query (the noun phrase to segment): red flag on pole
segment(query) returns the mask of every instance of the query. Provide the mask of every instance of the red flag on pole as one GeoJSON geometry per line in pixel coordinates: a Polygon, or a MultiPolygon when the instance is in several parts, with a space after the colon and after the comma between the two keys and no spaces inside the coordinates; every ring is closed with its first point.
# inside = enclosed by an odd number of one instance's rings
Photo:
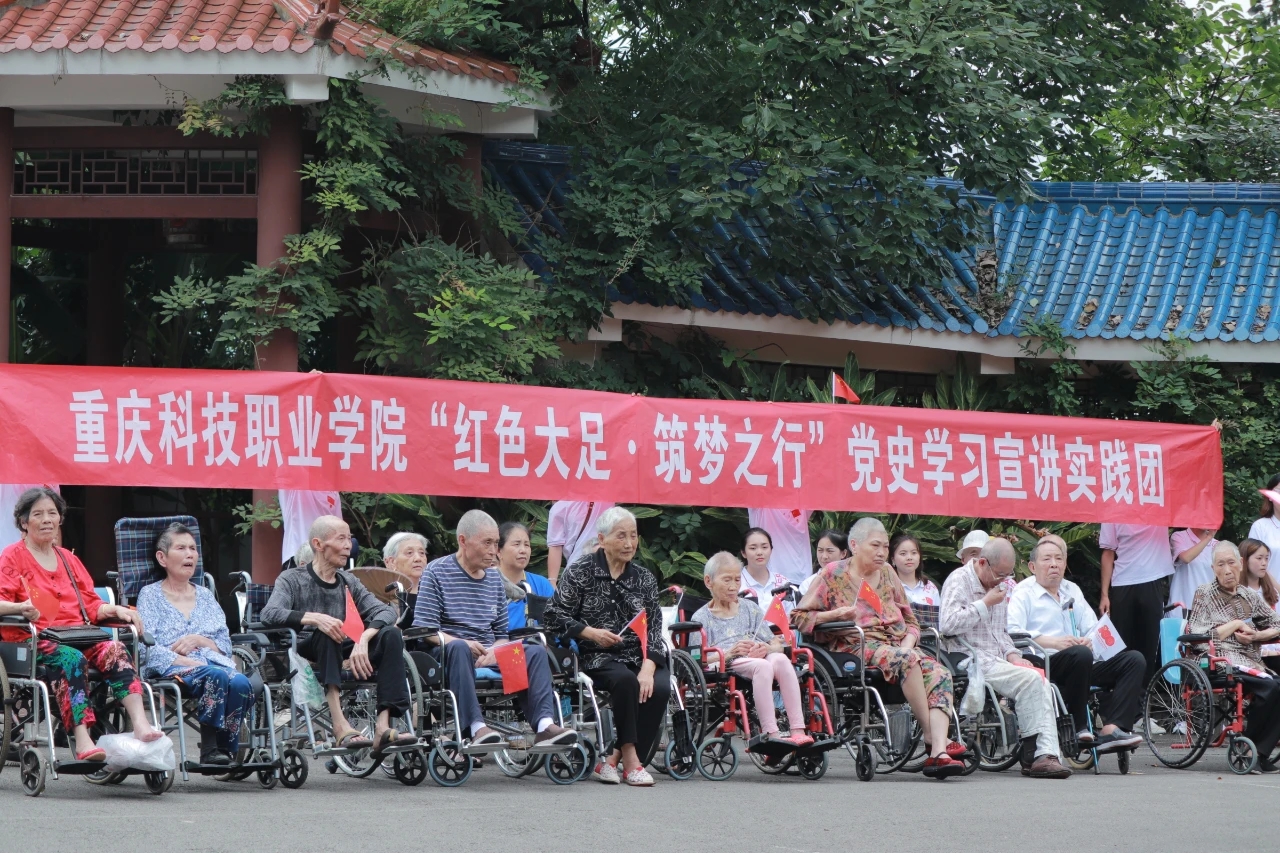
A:
{"type": "Polygon", "coordinates": [[[883,608],[881,599],[864,579],[857,598],[869,605],[878,615],[883,613],[883,608]]]}
{"type": "Polygon", "coordinates": [[[642,651],[642,658],[647,657],[647,635],[648,629],[647,614],[645,610],[641,609],[639,613],[625,626],[623,630],[630,630],[638,636],[642,651]]]}
{"type": "Polygon", "coordinates": [[[343,632],[354,642],[359,642],[365,629],[364,625],[349,589],[344,588],[345,596],[345,616],[343,622],[343,632]]]}
{"type": "Polygon", "coordinates": [[[787,645],[794,645],[794,637],[783,603],[784,595],[780,594],[774,597],[765,614],[765,620],[778,627],[781,635],[784,639],[787,645]]]}
{"type": "Polygon", "coordinates": [[[493,651],[503,680],[503,694],[509,694],[527,690],[529,686],[526,658],[522,641],[513,641],[493,647],[493,651]]]}
{"type": "Polygon", "coordinates": [[[832,381],[831,383],[832,401],[833,403],[840,399],[856,404],[860,403],[860,399],[858,396],[843,378],[833,371],[831,377],[832,381]]]}

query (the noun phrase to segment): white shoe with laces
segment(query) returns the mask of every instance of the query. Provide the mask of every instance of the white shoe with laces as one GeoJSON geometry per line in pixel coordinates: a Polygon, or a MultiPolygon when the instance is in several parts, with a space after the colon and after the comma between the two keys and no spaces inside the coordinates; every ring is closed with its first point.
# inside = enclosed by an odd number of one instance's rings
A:
{"type": "Polygon", "coordinates": [[[605,784],[618,785],[621,781],[620,776],[616,766],[606,761],[601,761],[596,766],[592,773],[592,779],[605,784]]]}
{"type": "Polygon", "coordinates": [[[645,768],[641,766],[625,773],[624,778],[625,783],[630,786],[641,787],[652,787],[655,783],[653,778],[645,768]]]}

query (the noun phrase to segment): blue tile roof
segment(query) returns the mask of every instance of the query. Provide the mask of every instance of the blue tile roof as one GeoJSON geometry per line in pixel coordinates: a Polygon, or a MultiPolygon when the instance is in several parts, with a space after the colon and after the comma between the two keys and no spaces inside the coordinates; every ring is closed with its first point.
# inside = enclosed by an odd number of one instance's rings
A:
{"type": "MultiPolygon", "coordinates": [[[[833,269],[824,281],[797,281],[787,277],[768,287],[753,276],[745,259],[768,240],[767,227],[755,218],[736,217],[710,228],[702,248],[710,264],[699,292],[686,295],[692,307],[741,313],[802,316],[793,305],[826,288],[834,289],[847,307],[839,318],[850,322],[991,336],[1020,334],[1028,324],[1051,316],[1071,337],[1149,339],[1183,336],[1195,341],[1277,341],[1280,337],[1280,248],[1276,242],[1280,205],[1280,184],[1196,183],[1034,183],[1035,202],[1015,205],[975,194],[972,198],[990,206],[994,243],[946,254],[951,270],[934,290],[881,280],[879,291],[843,270],[833,269]]],[[[491,178],[512,197],[526,230],[516,241],[528,265],[541,276],[554,274],[539,251],[546,233],[569,236],[556,211],[564,207],[569,181],[570,150],[564,147],[504,142],[487,145],[484,162],[491,178]]],[[[633,279],[618,280],[617,299],[627,303],[640,300],[633,279]]]]}

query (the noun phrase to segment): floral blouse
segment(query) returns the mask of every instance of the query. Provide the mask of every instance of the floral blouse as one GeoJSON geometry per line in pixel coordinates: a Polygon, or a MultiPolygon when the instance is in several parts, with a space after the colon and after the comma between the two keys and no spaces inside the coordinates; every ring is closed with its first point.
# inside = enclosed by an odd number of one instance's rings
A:
{"type": "MultiPolygon", "coordinates": [[[[919,639],[920,629],[909,600],[895,571],[888,565],[883,566],[878,576],[866,581],[880,601],[882,610],[878,614],[872,605],[858,596],[864,579],[851,564],[851,559],[827,565],[819,574],[802,601],[793,612],[791,618],[793,625],[805,633],[822,632],[822,626],[815,621],[818,613],[855,605],[855,623],[864,630],[867,641],[899,645],[909,634],[919,639]]],[[[858,636],[833,635],[819,638],[834,651],[858,652],[858,636]]]]}
{"type": "Polygon", "coordinates": [[[147,676],[171,676],[180,674],[194,668],[175,664],[178,655],[168,647],[187,634],[201,635],[215,641],[218,651],[201,646],[185,656],[200,661],[201,665],[210,665],[233,669],[231,641],[223,610],[212,593],[207,588],[196,586],[196,604],[190,616],[186,616],[170,602],[157,582],[140,589],[136,607],[146,629],[155,638],[155,645],[147,649],[143,670],[147,676]]]}
{"type": "MultiPolygon", "coordinates": [[[[88,571],[76,555],[66,549],[55,548],[59,555],[59,565],[55,571],[49,572],[41,566],[24,542],[19,541],[0,551],[0,600],[16,603],[25,602],[31,597],[26,589],[44,593],[59,604],[55,614],[41,616],[35,624],[38,631],[51,626],[74,626],[86,624],[80,609],[82,601],[89,622],[95,622],[100,608],[104,603],[97,594],[88,571]],[[68,567],[75,580],[74,588],[68,575],[68,567]]],[[[25,642],[31,637],[27,627],[0,627],[0,638],[8,642],[25,642]]]]}
{"type": "Polygon", "coordinates": [[[657,582],[649,570],[631,561],[616,580],[611,577],[604,551],[600,550],[577,559],[560,574],[554,597],[544,613],[542,624],[551,631],[577,639],[582,669],[591,670],[617,659],[630,666],[640,666],[641,650],[639,639],[631,630],[623,630],[643,607],[647,615],[647,657],[660,668],[666,668],[667,650],[657,582]],[[589,627],[606,629],[621,636],[623,642],[605,649],[581,638],[582,629],[589,627]]]}

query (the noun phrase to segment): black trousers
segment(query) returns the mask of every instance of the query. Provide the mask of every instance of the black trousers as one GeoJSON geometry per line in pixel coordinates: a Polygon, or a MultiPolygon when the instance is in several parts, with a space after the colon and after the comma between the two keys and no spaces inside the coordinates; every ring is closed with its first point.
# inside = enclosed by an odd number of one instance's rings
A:
{"type": "Polygon", "coordinates": [[[1050,665],[1050,679],[1059,689],[1071,715],[1077,732],[1085,729],[1087,718],[1086,707],[1091,686],[1097,686],[1109,692],[1104,697],[1100,709],[1106,723],[1116,725],[1130,733],[1141,713],[1141,701],[1145,685],[1144,675],[1146,664],[1144,657],[1135,649],[1127,649],[1106,661],[1095,662],[1091,646],[1077,646],[1054,653],[1050,665]]]}
{"type": "MultiPolygon", "coordinates": [[[[393,715],[403,714],[409,707],[410,701],[403,653],[404,643],[400,629],[394,626],[384,626],[369,644],[369,657],[375,671],[374,677],[377,687],[377,711],[389,710],[393,715]]],[[[344,680],[341,664],[351,653],[354,643],[347,639],[339,643],[317,629],[308,637],[299,641],[298,653],[312,662],[318,681],[324,686],[341,686],[344,680]]]]}
{"type": "Polygon", "coordinates": [[[1258,750],[1259,759],[1266,762],[1280,740],[1280,684],[1275,679],[1261,678],[1236,672],[1236,677],[1245,684],[1245,690],[1253,696],[1248,710],[1244,735],[1253,741],[1258,750]]]}
{"type": "Polygon", "coordinates": [[[1112,586],[1109,593],[1111,619],[1127,647],[1141,653],[1147,663],[1142,684],[1147,684],[1160,666],[1159,624],[1164,614],[1164,609],[1169,583],[1168,577],[1148,582],[1124,586],[1112,586]]]}
{"type": "Polygon", "coordinates": [[[671,691],[670,671],[662,667],[655,671],[653,693],[645,703],[639,701],[638,667],[633,668],[616,659],[603,666],[585,671],[596,687],[610,694],[618,746],[631,743],[642,757],[653,743],[665,718],[671,691]]]}

